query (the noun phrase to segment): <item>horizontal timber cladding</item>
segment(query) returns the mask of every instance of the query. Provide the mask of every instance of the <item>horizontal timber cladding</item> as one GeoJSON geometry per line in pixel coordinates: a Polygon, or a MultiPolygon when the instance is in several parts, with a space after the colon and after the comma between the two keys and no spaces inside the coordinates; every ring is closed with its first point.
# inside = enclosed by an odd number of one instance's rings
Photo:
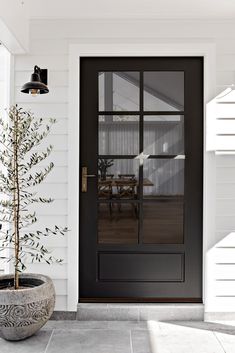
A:
{"type": "MultiPolygon", "coordinates": [[[[72,40],[81,43],[107,42],[107,36],[114,44],[119,41],[130,43],[136,42],[137,38],[139,42],[146,43],[146,40],[156,42],[158,38],[169,38],[173,39],[182,38],[191,42],[193,38],[212,38],[217,47],[217,66],[216,70],[217,87],[221,92],[229,85],[235,81],[235,23],[211,23],[201,21],[192,23],[192,21],[176,23],[153,21],[144,21],[141,26],[137,20],[130,24],[129,20],[120,25],[120,21],[112,21],[111,25],[102,20],[96,26],[93,21],[61,21],[37,20],[31,22],[30,31],[31,35],[29,55],[20,55],[16,57],[15,74],[15,88],[18,94],[21,85],[29,79],[35,64],[49,69],[49,85],[52,92],[42,99],[37,99],[23,102],[24,98],[20,98],[20,105],[33,111],[37,116],[51,118],[62,119],[66,125],[64,129],[67,135],[67,124],[64,120],[68,118],[68,97],[66,91],[59,91],[58,87],[68,87],[68,58],[69,44],[72,40]],[[50,96],[55,87],[58,94],[57,98],[50,96]],[[65,93],[66,97],[61,96],[65,93]]],[[[233,176],[234,156],[218,156],[216,161],[218,167],[216,176],[217,180],[217,199],[226,197],[235,201],[235,180],[233,176]]],[[[221,239],[235,228],[235,209],[230,210],[231,201],[224,200],[223,204],[224,210],[223,214],[220,213],[220,205],[216,217],[217,240],[221,239]]],[[[63,216],[60,211],[61,207],[55,209],[52,204],[53,215],[49,215],[47,211],[38,217],[42,227],[45,223],[51,226],[60,222],[63,226],[67,221],[67,210],[63,207],[63,216]]],[[[64,289],[57,294],[57,310],[67,310],[67,288],[66,279],[62,279],[64,289]]],[[[219,265],[218,277],[234,279],[234,265],[219,265]]],[[[67,249],[67,234],[65,238],[47,238],[48,245],[55,248],[60,247],[67,249]]],[[[52,181],[54,185],[52,198],[67,198],[63,190],[63,196],[56,174],[52,181]],[[56,187],[59,191],[56,196],[56,187]]],[[[66,278],[67,274],[63,265],[49,272],[53,278],[60,276],[61,271],[66,278]]],[[[235,303],[235,298],[225,298],[229,311],[235,303]]],[[[47,267],[33,268],[29,270],[46,273],[47,267]]],[[[228,107],[228,112],[221,111],[221,116],[231,114],[231,118],[235,116],[228,107]]],[[[67,154],[67,146],[63,145],[60,150],[67,154]]],[[[217,303],[224,302],[224,298],[219,297],[217,303]]],[[[47,191],[51,183],[45,187],[45,193],[49,195],[47,191]]],[[[56,155],[56,167],[60,163],[56,155]]],[[[67,165],[63,156],[63,166],[67,165]]]]}
{"type": "MultiPolygon", "coordinates": [[[[58,121],[52,128],[50,136],[45,140],[40,148],[41,151],[49,144],[53,145],[53,151],[50,157],[44,161],[41,167],[45,167],[48,163],[53,162],[55,166],[52,172],[45,181],[39,187],[39,194],[43,197],[52,197],[55,201],[50,205],[36,206],[38,222],[30,230],[39,230],[56,225],[64,227],[67,226],[68,210],[68,101],[68,45],[65,53],[59,52],[49,40],[43,40],[44,45],[40,55],[38,51],[41,42],[40,39],[36,40],[33,35],[31,42],[33,48],[30,49],[30,55],[16,56],[15,61],[15,102],[24,109],[32,111],[36,117],[46,119],[47,123],[50,118],[54,118],[58,121]],[[42,68],[48,68],[48,83],[50,91],[47,95],[37,97],[34,99],[28,95],[20,93],[20,89],[23,83],[27,82],[30,78],[34,65],[38,65],[42,68]]],[[[54,282],[56,290],[56,305],[55,310],[67,310],[68,273],[67,242],[68,233],[64,236],[51,236],[42,240],[46,246],[56,258],[62,258],[64,262],[60,265],[56,264],[49,266],[46,264],[27,264],[27,272],[43,273],[50,276],[54,282]]],[[[61,44],[63,39],[58,39],[58,48],[61,44]]]]}

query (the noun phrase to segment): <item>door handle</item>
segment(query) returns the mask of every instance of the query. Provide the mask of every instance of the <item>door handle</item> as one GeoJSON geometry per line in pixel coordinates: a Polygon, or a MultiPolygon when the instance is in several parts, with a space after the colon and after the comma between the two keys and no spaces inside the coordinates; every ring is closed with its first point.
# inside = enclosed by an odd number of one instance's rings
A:
{"type": "Polygon", "coordinates": [[[87,192],[87,178],[97,177],[95,176],[97,175],[91,174],[87,174],[87,167],[82,167],[82,192],[87,192]]]}

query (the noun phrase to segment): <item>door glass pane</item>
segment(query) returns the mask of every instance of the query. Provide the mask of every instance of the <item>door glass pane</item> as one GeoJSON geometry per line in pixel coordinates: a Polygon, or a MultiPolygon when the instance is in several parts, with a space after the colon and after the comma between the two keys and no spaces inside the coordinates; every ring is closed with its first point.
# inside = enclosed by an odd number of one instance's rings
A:
{"type": "Polygon", "coordinates": [[[184,111],[184,71],[153,71],[151,72],[144,72],[144,111],[184,111]]]}
{"type": "Polygon", "coordinates": [[[98,206],[98,244],[138,244],[138,203],[128,203],[127,202],[119,203],[111,202],[113,203],[104,203],[100,202],[98,206]]]}
{"type": "Polygon", "coordinates": [[[138,197],[139,171],[139,161],[135,159],[100,159],[98,161],[99,176],[98,181],[98,197],[99,201],[98,214],[98,242],[110,244],[111,243],[121,244],[138,243],[138,205],[135,201],[138,197]]]}
{"type": "Polygon", "coordinates": [[[135,111],[139,110],[139,72],[99,72],[99,111],[135,111]]]}
{"type": "Polygon", "coordinates": [[[159,196],[164,197],[180,197],[184,195],[184,159],[148,159],[144,161],[143,168],[144,181],[143,185],[144,185],[143,193],[145,197],[156,200],[158,200],[159,196]]]}
{"type": "Polygon", "coordinates": [[[139,116],[109,115],[99,115],[99,155],[137,155],[139,152],[139,116]]]}
{"type": "Polygon", "coordinates": [[[148,244],[180,244],[184,242],[183,225],[184,206],[183,202],[183,198],[177,197],[172,197],[168,199],[162,199],[158,201],[154,202],[145,202],[143,205],[143,243],[148,244]]]}
{"type": "Polygon", "coordinates": [[[144,176],[143,189],[144,197],[152,202],[144,202],[143,207],[143,243],[183,243],[183,230],[184,208],[184,160],[170,159],[148,159],[144,161],[144,176]]]}
{"type": "Polygon", "coordinates": [[[184,154],[184,117],[179,115],[163,115],[161,116],[144,116],[144,154],[149,155],[158,155],[162,154],[175,155],[180,155],[184,154]]]}
{"type": "Polygon", "coordinates": [[[123,200],[133,200],[137,199],[138,195],[138,191],[139,161],[135,159],[105,159],[99,158],[98,161],[98,196],[99,200],[118,200],[119,203],[123,200]]]}

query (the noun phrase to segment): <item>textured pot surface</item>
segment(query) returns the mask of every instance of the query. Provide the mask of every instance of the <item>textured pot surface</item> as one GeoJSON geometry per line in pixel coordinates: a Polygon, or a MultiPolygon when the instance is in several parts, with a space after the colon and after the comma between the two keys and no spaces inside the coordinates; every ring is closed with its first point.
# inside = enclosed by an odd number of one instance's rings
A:
{"type": "MultiPolygon", "coordinates": [[[[9,340],[20,340],[31,336],[45,324],[53,313],[55,302],[55,289],[52,281],[49,277],[39,274],[22,274],[20,277],[20,285],[25,286],[23,289],[15,290],[0,289],[0,337],[9,340]],[[29,284],[30,288],[25,287],[29,284]]],[[[13,275],[4,275],[0,277],[0,288],[8,283],[12,283],[13,275]]]]}

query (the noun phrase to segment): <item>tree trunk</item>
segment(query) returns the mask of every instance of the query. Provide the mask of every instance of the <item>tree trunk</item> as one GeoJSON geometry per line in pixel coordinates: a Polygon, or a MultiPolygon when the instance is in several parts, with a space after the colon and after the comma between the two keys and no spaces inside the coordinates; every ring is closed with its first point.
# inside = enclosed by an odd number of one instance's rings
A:
{"type": "Polygon", "coordinates": [[[14,137],[13,135],[14,141],[14,155],[13,159],[14,169],[14,184],[13,205],[13,209],[14,231],[15,259],[14,288],[17,289],[19,288],[19,213],[20,201],[19,180],[18,155],[18,113],[16,109],[14,116],[14,127],[13,125],[14,132],[13,130],[14,137]]]}

